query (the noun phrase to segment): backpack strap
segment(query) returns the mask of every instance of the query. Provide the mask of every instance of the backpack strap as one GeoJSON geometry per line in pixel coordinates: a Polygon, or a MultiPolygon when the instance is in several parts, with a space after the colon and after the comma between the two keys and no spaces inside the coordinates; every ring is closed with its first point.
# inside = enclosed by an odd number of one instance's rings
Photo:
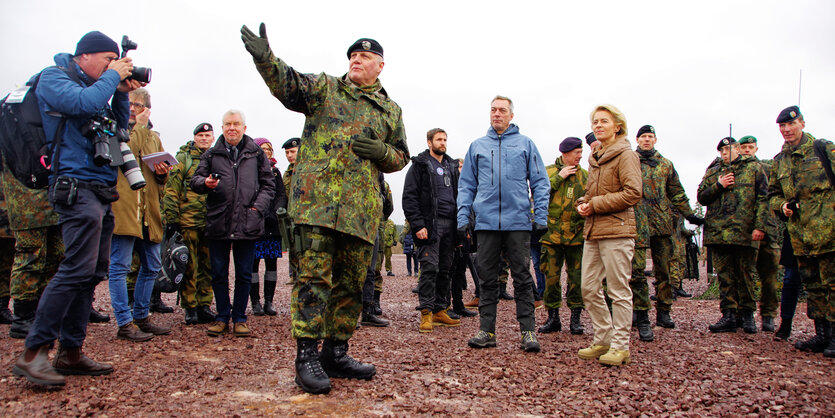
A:
{"type": "MultiPolygon", "coordinates": [[[[55,133],[52,143],[52,148],[48,148],[49,155],[52,155],[52,151],[55,150],[55,157],[51,164],[53,179],[58,176],[59,163],[60,159],[61,144],[63,136],[63,130],[65,129],[68,116],[59,113],[61,119],[55,133]]],[[[59,66],[53,66],[67,74],[69,78],[83,87],[85,85],[76,72],[65,67],[59,66]]],[[[36,76],[32,86],[33,94],[36,88],[43,71],[36,76]]]]}
{"type": "Polygon", "coordinates": [[[831,186],[835,189],[835,174],[833,171],[831,161],[828,155],[826,150],[826,146],[829,141],[822,139],[815,139],[813,144],[813,148],[815,153],[820,160],[822,164],[827,176],[831,186]]]}

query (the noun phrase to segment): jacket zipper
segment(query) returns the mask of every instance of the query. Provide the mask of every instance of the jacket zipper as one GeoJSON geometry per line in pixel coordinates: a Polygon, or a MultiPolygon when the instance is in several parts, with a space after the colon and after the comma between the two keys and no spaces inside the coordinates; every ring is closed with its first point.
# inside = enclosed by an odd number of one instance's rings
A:
{"type": "Polygon", "coordinates": [[[502,230],[501,224],[502,216],[501,217],[502,211],[502,192],[501,188],[502,168],[502,157],[501,148],[502,134],[498,135],[499,146],[498,150],[499,152],[499,177],[498,181],[499,197],[499,209],[498,230],[502,230]]]}

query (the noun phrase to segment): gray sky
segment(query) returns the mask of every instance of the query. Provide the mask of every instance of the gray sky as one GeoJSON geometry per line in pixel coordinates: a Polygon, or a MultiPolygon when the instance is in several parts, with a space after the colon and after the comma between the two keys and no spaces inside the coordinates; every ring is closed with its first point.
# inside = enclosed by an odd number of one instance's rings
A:
{"type": "MultiPolygon", "coordinates": [[[[676,165],[692,204],[706,166],[717,154],[714,148],[733,122],[733,136],[754,135],[759,139],[761,158],[772,157],[783,143],[774,121],[781,108],[798,103],[799,71],[803,69],[801,107],[807,122],[807,131],[818,137],[835,138],[835,1],[599,1],[591,2],[427,1],[417,4],[393,1],[379,2],[177,1],[119,2],[119,10],[102,1],[2,1],[0,28],[5,62],[0,68],[0,92],[6,93],[52,62],[54,53],[74,51],[77,40],[89,30],[100,30],[118,42],[125,33],[140,46],[130,54],[136,65],[153,67],[151,119],[171,153],[192,137],[193,126],[208,120],[219,130],[221,114],[231,107],[246,113],[249,136],[269,138],[276,146],[301,133],[304,117],[285,109],[269,93],[242,44],[238,30],[244,23],[257,32],[258,23],[265,21],[273,52],[301,72],[343,75],[347,69],[346,48],[359,37],[374,37],[385,49],[386,64],[380,80],[402,109],[412,156],[426,149],[425,131],[442,126],[449,133],[449,155],[462,157],[471,141],[485,134],[489,126],[489,103],[498,93],[514,99],[516,125],[535,141],[547,164],[558,156],[557,144],[568,135],[582,137],[590,131],[589,113],[596,104],[612,103],[626,114],[631,142],[641,124],[655,125],[659,140],[656,148],[676,165]]],[[[405,170],[387,176],[395,195],[395,223],[404,221],[400,201],[405,170]]],[[[288,164],[281,154],[278,161],[282,172],[288,164]]]]}

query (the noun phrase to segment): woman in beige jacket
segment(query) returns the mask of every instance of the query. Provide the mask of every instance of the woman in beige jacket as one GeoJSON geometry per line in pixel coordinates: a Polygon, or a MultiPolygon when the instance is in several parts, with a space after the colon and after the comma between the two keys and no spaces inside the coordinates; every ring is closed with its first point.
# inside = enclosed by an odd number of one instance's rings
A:
{"type": "Polygon", "coordinates": [[[582,293],[585,306],[591,318],[594,330],[592,346],[578,350],[578,356],[583,359],[598,359],[603,364],[617,366],[630,363],[629,344],[629,331],[632,313],[632,293],[628,283],[631,273],[631,263],[636,235],[636,226],[633,208],[640,200],[642,195],[642,179],[639,159],[627,140],[627,127],[624,115],[613,105],[599,105],[591,114],[591,123],[595,138],[602,143],[589,156],[590,169],[586,194],[577,201],[578,212],[586,218],[584,230],[585,240],[582,263],[582,293]],[[604,298],[602,284],[604,277],[607,283],[607,292],[612,301],[611,315],[604,298]]]}

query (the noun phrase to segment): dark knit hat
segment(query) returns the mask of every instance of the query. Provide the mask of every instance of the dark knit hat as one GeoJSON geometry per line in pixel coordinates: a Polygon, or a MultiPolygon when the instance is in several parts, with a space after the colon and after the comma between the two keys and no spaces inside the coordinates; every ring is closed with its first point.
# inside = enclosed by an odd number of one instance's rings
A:
{"type": "Polygon", "coordinates": [[[753,136],[747,135],[749,136],[744,136],[740,138],[738,142],[740,145],[748,143],[752,143],[756,144],[757,142],[757,138],[753,136]]]}
{"type": "Polygon", "coordinates": [[[590,145],[596,141],[598,141],[597,140],[593,132],[591,132],[585,136],[586,143],[589,145],[590,145]]]}
{"type": "Polygon", "coordinates": [[[717,146],[717,151],[721,151],[721,149],[725,146],[731,145],[737,143],[737,140],[731,137],[726,137],[721,140],[720,141],[717,146]]]}
{"type": "Polygon", "coordinates": [[[207,132],[213,132],[213,128],[212,125],[206,122],[207,123],[202,123],[197,125],[193,131],[193,135],[197,135],[198,133],[207,132]]]}
{"type": "Polygon", "coordinates": [[[579,138],[575,137],[567,137],[560,143],[559,148],[560,153],[567,153],[574,150],[578,148],[582,148],[582,142],[579,138]]]}
{"type": "Polygon", "coordinates": [[[778,116],[776,120],[777,123],[785,123],[790,122],[802,116],[802,115],[798,106],[791,106],[782,110],[778,116]]]}
{"type": "Polygon", "coordinates": [[[119,47],[117,43],[100,31],[91,31],[82,37],[77,44],[77,47],[74,56],[78,56],[85,54],[103,52],[113,52],[119,55],[119,47]]]}
{"type": "Polygon", "coordinates": [[[655,130],[653,126],[649,125],[643,125],[638,131],[636,137],[637,138],[646,133],[651,133],[655,136],[655,130]]]}
{"type": "Polygon", "coordinates": [[[383,57],[383,48],[376,40],[368,38],[360,38],[350,46],[347,53],[349,60],[352,53],[356,51],[366,51],[371,52],[383,57]]]}
{"type": "Polygon", "coordinates": [[[286,149],[298,147],[300,143],[300,138],[296,137],[287,140],[282,146],[283,149],[286,149]]]}

